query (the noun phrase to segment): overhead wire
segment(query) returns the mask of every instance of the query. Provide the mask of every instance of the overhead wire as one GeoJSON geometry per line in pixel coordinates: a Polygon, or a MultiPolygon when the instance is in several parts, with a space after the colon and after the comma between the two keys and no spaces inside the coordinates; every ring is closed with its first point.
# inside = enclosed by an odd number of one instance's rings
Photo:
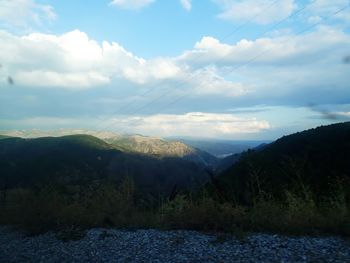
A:
{"type": "MultiPolygon", "coordinates": [[[[236,28],[229,33],[223,37],[221,41],[225,41],[226,40],[242,29],[248,25],[253,21],[262,15],[279,2],[281,0],[274,0],[268,5],[259,12],[246,21],[237,26],[236,28]]],[[[126,103],[119,107],[114,111],[112,112],[120,114],[126,112],[124,111],[136,102],[129,102],[131,103],[126,103]]],[[[147,90],[143,93],[136,96],[144,96],[157,89],[160,85],[156,85],[151,88],[147,90]]],[[[99,123],[94,125],[94,128],[110,128],[108,127],[101,126],[105,121],[109,120],[109,116],[100,121],[99,122],[99,123]]],[[[194,61],[198,60],[207,55],[206,53],[201,53],[196,57],[195,57],[194,61]]],[[[192,79],[193,76],[191,76],[187,79],[185,78],[181,83],[185,84],[188,80],[188,79],[192,79]]]]}
{"type": "MultiPolygon", "coordinates": [[[[237,70],[250,64],[273,49],[271,48],[261,52],[244,63],[233,68],[228,71],[232,73],[237,70]]],[[[296,35],[299,35],[310,30],[311,29],[319,25],[330,18],[338,14],[350,6],[346,5],[339,9],[331,15],[327,17],[322,21],[316,23],[298,32],[296,35]]],[[[144,105],[131,112],[127,114],[132,115],[140,111],[145,109],[149,106],[160,100],[166,96],[174,92],[172,89],[171,91],[161,95],[144,105]]],[[[284,22],[300,13],[307,8],[310,4],[303,7],[289,16],[276,23],[267,31],[263,33],[263,35],[275,28],[284,22]]],[[[193,91],[189,91],[172,101],[167,103],[166,107],[158,110],[157,112],[159,112],[187,97],[193,91]]],[[[219,58],[215,63],[222,61],[227,55],[219,58]]],[[[107,128],[113,127],[115,125],[112,123],[107,126],[107,128]]],[[[310,3],[317,1],[315,0],[310,3]]],[[[284,41],[287,42],[288,40],[284,41]]]]}

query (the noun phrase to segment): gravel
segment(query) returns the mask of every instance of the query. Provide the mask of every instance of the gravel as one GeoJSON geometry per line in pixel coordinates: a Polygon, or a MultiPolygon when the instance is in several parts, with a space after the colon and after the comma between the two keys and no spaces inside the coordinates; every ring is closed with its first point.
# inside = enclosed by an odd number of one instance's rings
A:
{"type": "Polygon", "coordinates": [[[243,240],[238,240],[233,237],[229,237],[223,235],[207,234],[191,231],[168,231],[148,230],[126,231],[110,229],[92,229],[86,232],[86,236],[79,240],[65,242],[57,238],[57,234],[51,233],[30,237],[1,226],[0,231],[0,263],[23,262],[142,262],[162,263],[179,262],[281,262],[350,262],[350,244],[347,240],[335,237],[326,238],[304,237],[287,237],[278,235],[256,234],[249,235],[243,240]]]}

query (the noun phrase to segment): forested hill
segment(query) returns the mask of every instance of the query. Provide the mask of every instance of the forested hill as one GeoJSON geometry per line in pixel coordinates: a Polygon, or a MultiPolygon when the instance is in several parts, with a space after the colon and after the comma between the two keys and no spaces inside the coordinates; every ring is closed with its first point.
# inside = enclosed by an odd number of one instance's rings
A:
{"type": "MultiPolygon", "coordinates": [[[[239,162],[217,177],[226,190],[233,192],[238,199],[248,202],[252,201],[252,197],[259,193],[280,196],[288,189],[301,193],[305,191],[310,191],[321,196],[332,191],[332,187],[340,180],[347,180],[350,175],[350,122],[346,122],[327,126],[324,126],[283,137],[272,143],[260,151],[249,151],[244,153],[239,162]]],[[[345,187],[349,187],[346,181],[339,182],[345,187]]]]}
{"type": "Polygon", "coordinates": [[[220,160],[207,152],[200,150],[202,148],[192,147],[179,141],[168,140],[157,137],[153,137],[140,135],[122,135],[117,133],[105,131],[98,131],[77,129],[67,130],[62,129],[58,130],[46,131],[34,129],[35,130],[23,130],[1,131],[0,139],[11,137],[25,138],[58,137],[73,135],[90,135],[106,142],[117,149],[127,153],[132,153],[141,154],[153,157],[164,158],[181,158],[185,160],[193,162],[203,168],[208,167],[215,167],[219,164],[220,160]]]}
{"type": "Polygon", "coordinates": [[[157,194],[161,192],[169,192],[176,184],[179,189],[189,189],[202,183],[207,179],[206,173],[193,163],[177,158],[165,158],[161,159],[143,155],[123,152],[116,149],[102,140],[89,135],[74,135],[70,136],[38,138],[34,139],[10,138],[0,140],[0,188],[29,187],[56,182],[66,184],[79,184],[90,183],[96,180],[107,179],[119,181],[128,176],[133,177],[136,185],[141,191],[157,194]]]}

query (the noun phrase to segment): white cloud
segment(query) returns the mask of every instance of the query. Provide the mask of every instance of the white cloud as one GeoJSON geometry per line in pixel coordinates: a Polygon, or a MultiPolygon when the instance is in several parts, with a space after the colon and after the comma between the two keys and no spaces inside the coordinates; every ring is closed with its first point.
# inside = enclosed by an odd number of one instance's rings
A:
{"type": "Polygon", "coordinates": [[[192,8],[192,4],[191,2],[193,1],[189,0],[180,0],[182,6],[185,10],[190,11],[192,8]]]}
{"type": "Polygon", "coordinates": [[[110,84],[115,80],[123,80],[141,86],[160,85],[160,81],[166,81],[176,89],[179,82],[189,90],[193,89],[192,93],[196,95],[223,94],[227,96],[239,96],[245,94],[246,90],[242,83],[233,83],[225,79],[213,68],[194,70],[190,69],[186,64],[176,58],[161,57],[148,60],[138,57],[129,52],[117,43],[104,42],[101,44],[91,39],[83,32],[76,30],[58,36],[54,35],[35,33],[19,37],[0,30],[0,60],[8,74],[14,77],[17,85],[32,87],[48,87],[74,89],[92,88],[104,85],[110,84]]]}
{"type": "MultiPolygon", "coordinates": [[[[333,1],[325,0],[317,0],[312,2],[311,2],[308,7],[309,13],[313,16],[321,16],[319,17],[325,16],[327,17],[332,15],[339,10],[344,7],[350,4],[350,0],[331,0],[333,1]]],[[[339,13],[333,17],[331,18],[339,19],[345,21],[350,21],[350,11],[348,10],[344,10],[343,12],[339,13]]]]}
{"type": "Polygon", "coordinates": [[[21,37],[16,36],[0,30],[0,60],[9,74],[15,77],[16,83],[23,86],[40,87],[86,88],[93,87],[110,83],[113,78],[120,78],[135,83],[142,84],[174,77],[181,71],[171,59],[156,58],[148,61],[133,55],[117,43],[104,42],[100,44],[95,41],[90,39],[85,33],[76,30],[59,36],[37,33],[35,33],[21,37]]]}
{"type": "Polygon", "coordinates": [[[73,73],[61,73],[49,71],[31,71],[29,72],[20,72],[15,75],[14,74],[14,78],[19,85],[24,85],[30,84],[30,86],[39,87],[48,87],[73,88],[77,89],[82,88],[87,88],[93,86],[99,86],[110,82],[109,78],[99,74],[95,72],[73,73]]]}
{"type": "Polygon", "coordinates": [[[135,65],[126,66],[123,70],[123,76],[133,82],[140,84],[145,84],[151,82],[155,80],[169,79],[174,78],[180,73],[181,69],[177,66],[173,60],[169,59],[159,58],[155,59],[141,63],[135,67],[135,65]]]}
{"type": "MultiPolygon", "coordinates": [[[[60,35],[55,35],[34,33],[20,37],[0,30],[0,60],[3,66],[2,71],[14,78],[16,85],[26,87],[85,89],[108,85],[126,94],[137,87],[150,88],[154,97],[171,92],[171,96],[185,96],[190,98],[211,97],[233,99],[239,97],[242,103],[252,98],[273,98],[291,96],[297,92],[318,87],[320,95],[329,85],[335,88],[344,87],[349,79],[346,65],[342,64],[343,57],[347,55],[350,42],[350,36],[339,29],[322,26],[313,32],[301,35],[297,35],[290,33],[251,40],[243,39],[234,44],[224,43],[210,36],[204,37],[194,45],[193,49],[177,57],[157,57],[147,60],[136,56],[117,43],[104,42],[99,43],[89,37],[83,32],[77,30],[60,35]]],[[[142,97],[137,102],[144,103],[148,98],[142,97]]]]}
{"type": "Polygon", "coordinates": [[[219,66],[230,66],[241,65],[250,62],[254,65],[289,65],[297,63],[313,63],[317,61],[337,55],[341,52],[345,52],[350,42],[350,36],[340,30],[323,26],[313,32],[301,35],[291,34],[282,35],[274,37],[266,37],[253,40],[243,39],[233,45],[225,44],[210,36],[204,37],[196,43],[193,50],[185,52],[179,59],[193,65],[204,65],[213,64],[219,66]]]}
{"type": "MultiPolygon", "coordinates": [[[[349,53],[350,35],[335,27],[321,26],[314,31],[300,35],[290,33],[253,40],[243,39],[234,44],[223,43],[212,37],[204,37],[196,43],[193,49],[185,52],[178,57],[179,63],[184,63],[189,67],[188,71],[196,71],[203,67],[214,69],[214,73],[223,81],[228,81],[228,87],[235,92],[231,96],[233,100],[235,93],[239,95],[239,100],[234,100],[242,105],[246,102],[263,103],[267,102],[277,104],[284,103],[302,105],[312,102],[322,103],[342,100],[345,94],[349,94],[348,85],[350,80],[349,67],[343,64],[344,57],[349,53]]],[[[227,97],[228,92],[224,84],[214,85],[216,77],[210,78],[207,74],[203,74],[203,95],[205,95],[206,87],[219,87],[210,89],[211,93],[227,97]],[[213,93],[214,89],[218,93],[213,93]]],[[[199,86],[192,89],[197,93],[199,86]]]]}
{"type": "Polygon", "coordinates": [[[206,137],[233,136],[237,134],[256,133],[270,128],[269,122],[262,120],[258,120],[254,118],[249,118],[251,119],[237,117],[231,114],[208,113],[196,112],[188,113],[179,115],[171,114],[160,114],[144,117],[129,117],[123,124],[123,126],[130,130],[130,129],[134,132],[140,132],[146,134],[156,134],[159,136],[169,136],[173,135],[186,136],[200,135],[206,137]]]}
{"type": "Polygon", "coordinates": [[[109,4],[117,6],[124,9],[134,10],[141,9],[155,2],[155,0],[114,0],[109,4]]]}
{"type": "Polygon", "coordinates": [[[56,15],[52,6],[37,3],[37,1],[33,0],[0,0],[0,22],[5,23],[5,25],[18,26],[23,27],[27,27],[29,23],[33,22],[40,25],[45,21],[55,19],[56,15]]]}
{"type": "Polygon", "coordinates": [[[320,16],[316,15],[315,16],[311,16],[308,18],[308,22],[311,24],[314,24],[319,23],[323,20],[322,19],[320,16]]]}
{"type": "MultiPolygon", "coordinates": [[[[125,133],[140,134],[164,137],[177,135],[178,136],[191,136],[196,135],[204,137],[223,137],[232,138],[238,135],[258,133],[269,129],[270,125],[267,121],[254,118],[248,118],[238,117],[232,114],[193,112],[182,114],[159,114],[147,116],[120,116],[105,120],[105,126],[114,131],[125,133]]],[[[15,120],[0,120],[6,127],[19,127],[19,129],[26,129],[34,127],[42,129],[78,128],[85,127],[91,127],[99,121],[95,119],[83,118],[78,119],[70,118],[44,117],[36,117],[32,118],[15,120]]]]}
{"type": "Polygon", "coordinates": [[[227,80],[219,74],[217,68],[213,67],[205,67],[207,68],[195,70],[193,74],[188,77],[188,81],[192,87],[192,91],[193,95],[197,96],[210,95],[214,95],[230,97],[237,97],[245,95],[252,91],[253,88],[238,82],[234,82],[227,80]]]}
{"type": "MultiPolygon", "coordinates": [[[[157,0],[114,0],[109,4],[112,5],[117,6],[123,9],[134,10],[138,10],[143,8],[155,2],[157,0]]],[[[190,11],[192,7],[192,0],[180,0],[180,3],[185,10],[190,11]]]]}
{"type": "Polygon", "coordinates": [[[350,111],[348,112],[337,112],[337,114],[338,114],[345,117],[350,118],[350,111]]]}
{"type": "Polygon", "coordinates": [[[275,22],[285,18],[289,16],[293,11],[296,7],[295,0],[279,0],[276,2],[271,2],[271,0],[212,0],[222,9],[222,13],[219,14],[219,18],[235,22],[240,21],[250,21],[254,23],[261,24],[267,24],[275,22]]]}

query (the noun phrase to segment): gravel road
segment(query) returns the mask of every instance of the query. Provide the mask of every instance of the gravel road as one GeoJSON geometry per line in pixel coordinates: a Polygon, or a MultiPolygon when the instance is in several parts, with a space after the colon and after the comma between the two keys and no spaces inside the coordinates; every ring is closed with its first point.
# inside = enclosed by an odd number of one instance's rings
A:
{"type": "Polygon", "coordinates": [[[168,231],[148,230],[126,231],[107,229],[93,229],[88,231],[85,237],[77,241],[64,242],[56,238],[55,233],[47,233],[39,236],[29,237],[4,227],[0,229],[0,263],[25,262],[108,262],[150,262],[155,263],[160,262],[164,263],[179,262],[257,262],[350,262],[350,241],[338,238],[285,237],[277,235],[257,234],[251,235],[240,241],[234,238],[201,233],[192,231],[168,231]]]}

